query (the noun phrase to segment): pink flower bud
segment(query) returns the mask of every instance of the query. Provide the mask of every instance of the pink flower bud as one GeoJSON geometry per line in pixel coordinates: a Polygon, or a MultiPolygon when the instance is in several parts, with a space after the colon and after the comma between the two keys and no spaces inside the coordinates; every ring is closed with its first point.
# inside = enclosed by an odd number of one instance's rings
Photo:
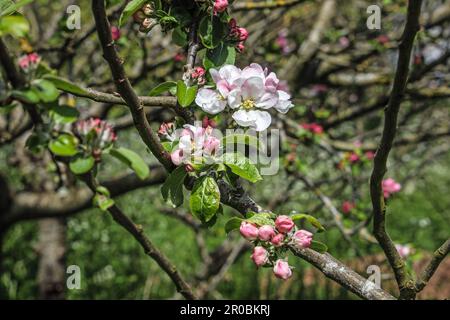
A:
{"type": "Polygon", "coordinates": [[[271,239],[271,243],[276,247],[277,247],[281,246],[284,240],[284,235],[280,233],[276,235],[271,239]]]}
{"type": "Polygon", "coordinates": [[[368,151],[366,152],[365,153],[365,157],[369,160],[370,160],[374,159],[375,155],[376,154],[372,151],[368,151]]]}
{"type": "Polygon", "coordinates": [[[305,230],[299,230],[297,231],[296,231],[293,237],[294,242],[297,247],[300,248],[306,248],[310,247],[313,235],[312,233],[305,230]]]}
{"type": "Polygon", "coordinates": [[[112,38],[115,42],[116,41],[119,39],[120,39],[121,33],[120,34],[120,29],[118,27],[114,26],[111,27],[111,32],[112,38]]]}
{"type": "Polygon", "coordinates": [[[183,150],[181,149],[177,149],[171,153],[171,160],[174,164],[174,165],[178,166],[182,163],[183,159],[183,150]]]}
{"type": "Polygon", "coordinates": [[[217,125],[215,121],[209,118],[207,117],[209,116],[204,116],[204,118],[202,120],[202,127],[206,129],[206,128],[211,127],[211,128],[215,128],[217,125]]]}
{"type": "Polygon", "coordinates": [[[342,204],[342,209],[343,213],[347,214],[351,212],[355,207],[355,204],[352,202],[348,201],[344,201],[342,204]]]}
{"type": "Polygon", "coordinates": [[[258,228],[254,225],[245,221],[244,220],[241,224],[240,228],[240,232],[242,236],[248,240],[255,240],[258,236],[258,228]]]}
{"type": "Polygon", "coordinates": [[[244,42],[240,42],[236,45],[236,50],[237,48],[238,52],[242,53],[245,49],[245,47],[243,43],[244,42]]]}
{"type": "Polygon", "coordinates": [[[229,20],[228,25],[230,29],[233,29],[237,27],[237,23],[235,19],[233,18],[229,20]]]}
{"type": "Polygon", "coordinates": [[[287,233],[291,231],[294,226],[294,223],[291,218],[285,215],[281,215],[276,218],[275,223],[277,230],[282,233],[287,233]]]}
{"type": "Polygon", "coordinates": [[[274,266],[273,271],[276,277],[280,278],[281,279],[286,280],[292,276],[292,271],[289,265],[286,261],[280,259],[278,260],[277,260],[274,266]]]}
{"type": "Polygon", "coordinates": [[[238,27],[237,29],[238,39],[240,41],[244,41],[248,38],[249,34],[247,30],[246,29],[242,27],[238,27]]]}
{"type": "Polygon", "coordinates": [[[397,183],[394,179],[390,178],[388,178],[382,181],[382,187],[383,193],[385,198],[388,198],[391,194],[399,192],[401,189],[401,184],[397,183]]]}
{"type": "Polygon", "coordinates": [[[408,245],[404,245],[396,244],[395,247],[400,256],[405,259],[406,258],[411,254],[411,249],[408,245]]]}
{"type": "Polygon", "coordinates": [[[276,234],[274,229],[272,226],[268,225],[264,225],[260,227],[258,231],[258,236],[260,240],[264,241],[268,241],[272,239],[276,234]]]}
{"type": "Polygon", "coordinates": [[[251,258],[255,264],[259,267],[262,266],[267,263],[269,259],[268,254],[268,252],[264,247],[260,246],[256,246],[253,251],[253,253],[251,256],[251,258]]]}
{"type": "Polygon", "coordinates": [[[184,60],[185,59],[185,55],[182,53],[177,53],[174,57],[174,61],[176,62],[180,62],[184,60]]]}
{"type": "Polygon", "coordinates": [[[187,163],[189,164],[185,164],[185,171],[188,172],[194,172],[195,170],[195,168],[191,165],[193,164],[191,164],[187,163]]]}
{"type": "Polygon", "coordinates": [[[349,157],[349,161],[352,163],[355,163],[359,161],[360,159],[361,158],[357,155],[359,154],[357,154],[353,152],[354,153],[351,153],[349,157]]]}
{"type": "Polygon", "coordinates": [[[205,141],[203,144],[203,152],[209,155],[214,155],[217,153],[220,146],[220,140],[213,136],[209,136],[205,141]]]}
{"type": "Polygon", "coordinates": [[[228,0],[215,0],[214,5],[214,13],[221,12],[225,11],[227,9],[228,5],[228,0]]]}

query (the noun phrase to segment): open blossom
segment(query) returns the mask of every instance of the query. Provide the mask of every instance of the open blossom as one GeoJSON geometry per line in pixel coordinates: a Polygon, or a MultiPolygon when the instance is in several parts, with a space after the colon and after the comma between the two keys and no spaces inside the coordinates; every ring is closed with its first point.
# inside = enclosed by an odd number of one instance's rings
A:
{"type": "Polygon", "coordinates": [[[268,252],[264,247],[260,246],[256,246],[253,251],[253,253],[251,256],[251,258],[258,267],[261,266],[262,266],[268,262],[269,261],[269,257],[268,252]]]}
{"type": "Polygon", "coordinates": [[[212,114],[216,114],[224,110],[227,105],[234,111],[232,117],[236,122],[240,126],[253,128],[257,131],[262,131],[268,128],[271,122],[271,116],[268,110],[273,108],[282,113],[285,113],[294,106],[290,100],[290,95],[285,91],[275,73],[268,73],[267,69],[263,69],[259,64],[253,63],[242,70],[232,65],[225,65],[218,70],[214,69],[209,70],[216,85],[216,90],[204,88],[200,89],[194,102],[206,112],[212,114]]]}
{"type": "Polygon", "coordinates": [[[197,127],[190,125],[185,125],[179,140],[178,148],[172,152],[171,157],[172,162],[177,166],[184,164],[191,164],[197,161],[201,162],[201,159],[209,160],[218,153],[220,146],[220,140],[212,135],[213,128],[209,127],[205,128],[201,127],[197,127]]]}
{"type": "Polygon", "coordinates": [[[228,5],[228,0],[215,0],[214,5],[214,13],[221,12],[225,11],[227,9],[228,5]]]}
{"type": "Polygon", "coordinates": [[[258,231],[258,236],[260,240],[264,241],[268,241],[272,239],[272,237],[274,237],[276,233],[273,227],[269,225],[264,225],[260,227],[258,231]]]}
{"type": "Polygon", "coordinates": [[[289,217],[285,215],[281,215],[276,218],[275,223],[277,230],[282,233],[288,233],[293,229],[294,225],[294,224],[293,220],[289,217]]]}
{"type": "Polygon", "coordinates": [[[299,248],[306,248],[310,247],[313,236],[314,235],[310,232],[305,230],[299,230],[294,233],[293,238],[295,245],[299,248]]]}
{"type": "Polygon", "coordinates": [[[40,61],[41,60],[40,56],[36,53],[30,53],[28,54],[23,56],[19,58],[18,63],[21,69],[25,71],[35,68],[40,61]]]}
{"type": "Polygon", "coordinates": [[[402,258],[406,258],[410,255],[412,250],[411,250],[410,246],[406,245],[404,245],[396,244],[395,247],[397,251],[402,258]]]}
{"type": "Polygon", "coordinates": [[[286,261],[280,259],[276,261],[273,270],[275,276],[281,279],[286,280],[292,276],[292,271],[289,265],[286,261]]]}
{"type": "Polygon", "coordinates": [[[242,236],[248,240],[256,240],[258,236],[258,228],[254,225],[245,221],[243,221],[240,226],[240,232],[242,236]]]}
{"type": "Polygon", "coordinates": [[[397,183],[394,179],[390,178],[388,178],[382,181],[382,187],[383,193],[385,198],[387,198],[392,194],[399,192],[401,189],[401,184],[397,183]]]}
{"type": "Polygon", "coordinates": [[[342,209],[343,213],[347,213],[346,214],[351,212],[355,207],[355,203],[348,201],[344,201],[342,204],[342,209]]]}

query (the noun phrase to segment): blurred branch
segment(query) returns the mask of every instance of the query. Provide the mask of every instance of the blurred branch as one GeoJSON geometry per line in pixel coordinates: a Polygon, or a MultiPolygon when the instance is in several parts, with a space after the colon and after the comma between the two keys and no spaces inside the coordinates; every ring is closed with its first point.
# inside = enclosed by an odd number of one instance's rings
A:
{"type": "Polygon", "coordinates": [[[370,181],[370,192],[373,206],[374,230],[374,235],[382,248],[390,264],[393,269],[400,292],[400,299],[413,299],[415,296],[414,284],[411,278],[408,274],[403,260],[397,251],[395,245],[386,231],[385,220],[386,208],[381,184],[383,177],[387,170],[386,165],[389,154],[396,134],[398,113],[405,89],[408,77],[411,52],[416,34],[419,30],[419,19],[422,0],[409,0],[408,5],[407,19],[399,49],[396,72],[393,86],[388,104],[385,110],[385,119],[382,137],[374,159],[374,166],[370,181]]]}
{"type": "Polygon", "coordinates": [[[251,1],[241,1],[237,3],[233,4],[232,9],[233,12],[240,11],[255,10],[272,9],[284,7],[289,7],[306,1],[308,0],[277,0],[273,1],[261,1],[257,2],[251,1]]]}
{"type": "Polygon", "coordinates": [[[440,264],[446,256],[450,251],[450,239],[448,239],[443,245],[434,252],[433,257],[420,276],[415,285],[416,289],[416,292],[420,292],[427,284],[436,271],[440,264]]]}

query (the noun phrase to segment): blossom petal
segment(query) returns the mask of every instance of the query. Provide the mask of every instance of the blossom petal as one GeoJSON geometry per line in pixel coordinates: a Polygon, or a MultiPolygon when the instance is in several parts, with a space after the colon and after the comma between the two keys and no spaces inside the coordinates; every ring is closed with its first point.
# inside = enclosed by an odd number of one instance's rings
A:
{"type": "Polygon", "coordinates": [[[278,98],[279,96],[278,102],[274,107],[277,111],[284,114],[288,112],[290,108],[291,108],[294,106],[291,101],[290,99],[290,95],[286,92],[281,90],[278,90],[278,98]]]}
{"type": "Polygon", "coordinates": [[[262,131],[268,128],[271,122],[271,117],[269,113],[265,111],[253,110],[248,111],[244,110],[237,110],[232,116],[235,121],[241,126],[254,128],[257,131],[262,131]]]}
{"type": "Polygon", "coordinates": [[[244,82],[241,88],[241,92],[243,100],[248,99],[257,100],[261,97],[262,97],[265,92],[264,84],[262,79],[257,77],[251,77],[244,82]]]}
{"type": "Polygon", "coordinates": [[[214,90],[202,88],[198,92],[195,101],[196,104],[204,111],[211,114],[216,114],[224,110],[226,105],[226,100],[222,99],[218,92],[214,90]]]}

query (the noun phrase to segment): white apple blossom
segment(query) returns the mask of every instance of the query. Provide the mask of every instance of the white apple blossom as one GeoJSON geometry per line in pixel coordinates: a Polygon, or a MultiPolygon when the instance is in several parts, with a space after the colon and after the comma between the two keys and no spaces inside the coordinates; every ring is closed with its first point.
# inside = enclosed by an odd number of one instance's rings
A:
{"type": "Polygon", "coordinates": [[[216,90],[204,88],[199,90],[196,100],[196,104],[200,106],[203,111],[212,114],[216,114],[224,110],[227,105],[233,112],[232,117],[238,125],[245,127],[251,127],[258,131],[262,131],[268,128],[271,123],[271,116],[268,110],[272,108],[283,114],[293,107],[289,94],[274,72],[268,73],[267,69],[263,69],[259,64],[253,63],[242,70],[232,65],[225,65],[218,70],[214,69],[209,70],[216,85],[216,90]]]}

